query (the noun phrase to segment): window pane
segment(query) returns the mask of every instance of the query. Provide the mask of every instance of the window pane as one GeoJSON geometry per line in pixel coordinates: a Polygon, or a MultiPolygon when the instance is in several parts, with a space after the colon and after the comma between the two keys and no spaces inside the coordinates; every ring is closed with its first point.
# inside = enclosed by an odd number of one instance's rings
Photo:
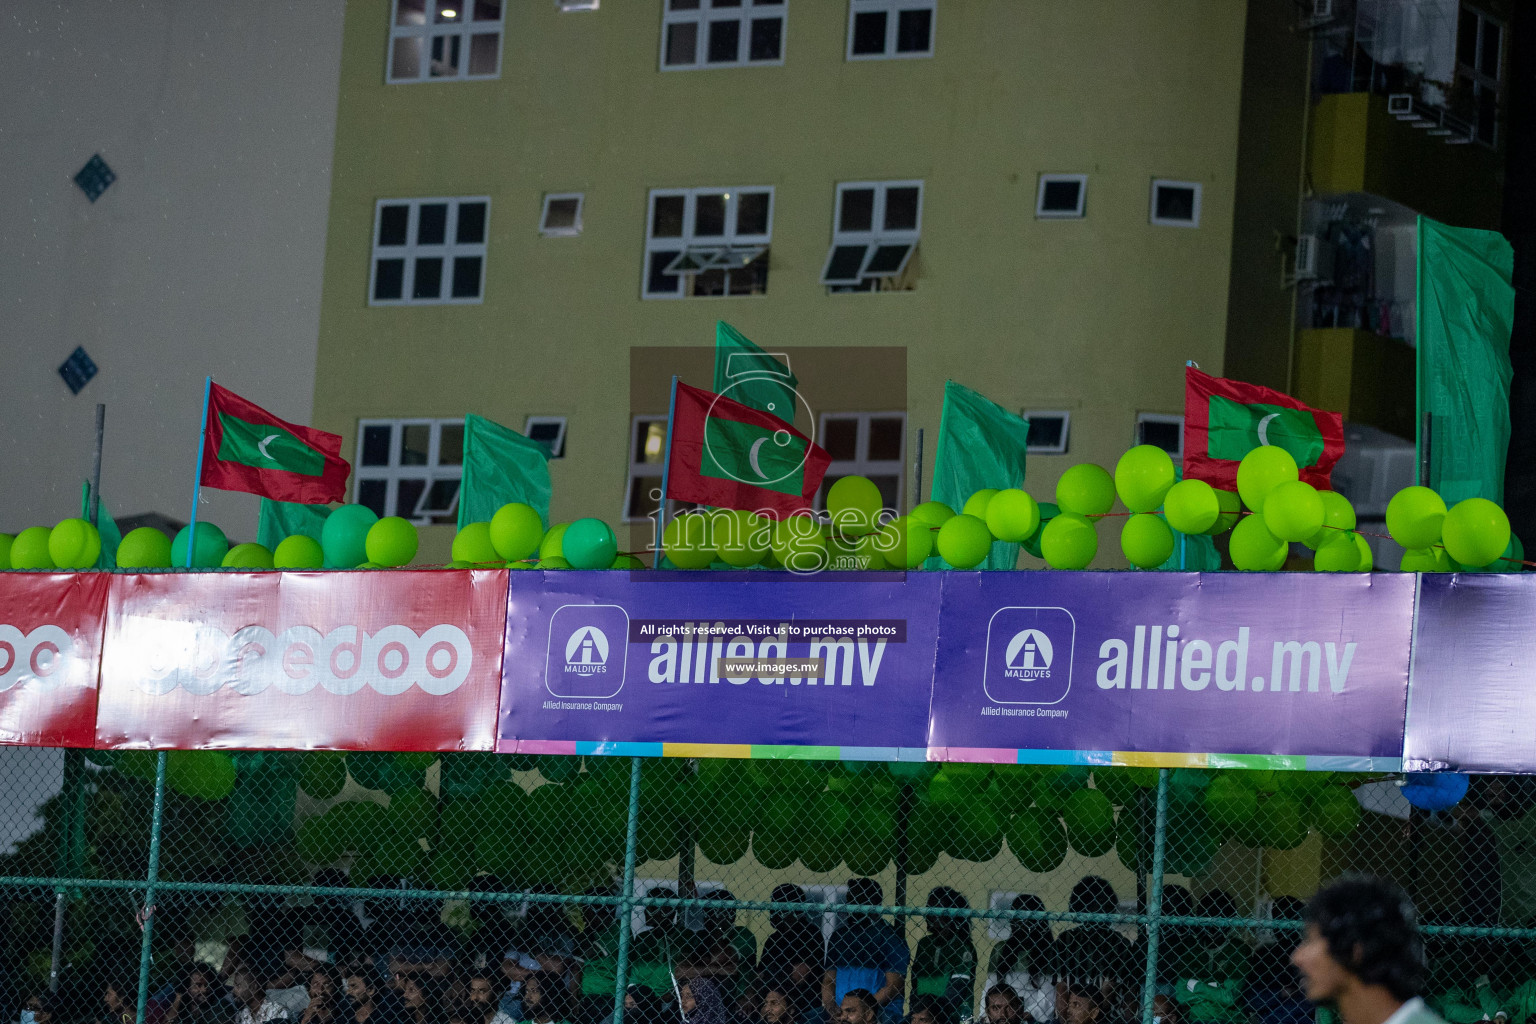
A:
{"type": "Polygon", "coordinates": [[[392,428],[387,425],[371,425],[362,430],[362,450],[360,466],[388,466],[392,428]]]}
{"type": "Polygon", "coordinates": [[[424,25],[426,21],[425,9],[427,0],[397,0],[396,13],[396,24],[401,26],[414,25],[424,25]]]}
{"type": "Polygon", "coordinates": [[[1487,143],[1494,142],[1496,135],[1497,109],[1497,93],[1492,87],[1483,86],[1478,89],[1477,98],[1477,122],[1475,126],[1478,140],[1487,143]]]}
{"type": "Polygon", "coordinates": [[[782,6],[785,0],[753,0],[754,6],[782,6]]]}
{"type": "Polygon", "coordinates": [[[447,511],[451,506],[458,493],[461,483],[460,479],[440,479],[433,482],[427,495],[424,509],[447,511]]]}
{"type": "Polygon", "coordinates": [[[898,187],[886,190],[886,205],[884,219],[884,226],[887,231],[906,230],[917,230],[920,189],[912,186],[898,187]]]}
{"type": "Polygon", "coordinates": [[[783,22],[781,18],[753,19],[751,27],[749,54],[749,60],[756,61],[778,60],[781,56],[781,45],[783,22]]]}
{"type": "Polygon", "coordinates": [[[666,424],[664,420],[643,420],[636,423],[635,453],[637,463],[660,465],[663,461],[666,431],[666,424]]]}
{"type": "Polygon", "coordinates": [[[359,480],[357,488],[357,503],[369,508],[382,518],[387,512],[385,505],[387,490],[387,480],[359,480]]]}
{"type": "Polygon", "coordinates": [[[768,233],[769,215],[769,192],[749,192],[738,195],[736,230],[737,235],[761,235],[768,233]]]}
{"type": "Polygon", "coordinates": [[[1031,446],[1057,448],[1061,447],[1065,428],[1065,420],[1057,416],[1029,417],[1029,428],[1026,445],[1031,446]]]}
{"type": "Polygon", "coordinates": [[[407,424],[400,427],[400,444],[398,466],[423,466],[428,464],[430,446],[431,424],[407,424]]]}
{"type": "Polygon", "coordinates": [[[412,299],[436,299],[441,297],[443,265],[443,258],[432,258],[417,258],[415,266],[415,273],[412,291],[412,299]]]}
{"type": "Polygon", "coordinates": [[[1478,41],[1477,34],[1479,19],[1474,12],[1463,9],[1460,14],[1458,22],[1457,51],[1458,62],[1469,67],[1475,67],[1478,53],[1478,41]]]}
{"type": "Polygon", "coordinates": [[[902,442],[905,424],[903,419],[892,417],[871,418],[870,425],[867,458],[871,460],[900,460],[902,456],[902,442]]]}
{"type": "Polygon", "coordinates": [[[698,297],[718,297],[726,294],[727,284],[727,276],[725,271],[717,269],[703,271],[692,276],[691,295],[698,297]]]}
{"type": "Polygon", "coordinates": [[[852,53],[856,55],[881,54],[885,52],[885,47],[887,16],[886,12],[862,12],[855,15],[853,31],[852,53]]]}
{"type": "Polygon", "coordinates": [[[882,503],[882,508],[895,510],[899,508],[900,477],[893,475],[872,475],[868,478],[876,485],[881,495],[882,503]]]}
{"type": "Polygon", "coordinates": [[[484,242],[486,203],[461,203],[458,208],[458,215],[456,227],[456,241],[460,244],[478,244],[484,242]]]}
{"type": "Polygon", "coordinates": [[[873,189],[862,188],[860,189],[846,189],[841,192],[841,200],[838,230],[845,232],[865,232],[873,230],[873,210],[875,193],[873,189]]]}
{"type": "Polygon", "coordinates": [[[912,247],[906,243],[899,245],[884,245],[877,247],[863,273],[867,276],[889,276],[898,272],[912,247]]]}
{"type": "Polygon", "coordinates": [[[421,39],[413,38],[396,38],[393,43],[391,62],[391,78],[398,80],[408,80],[421,78],[421,39]]]}
{"type": "Polygon", "coordinates": [[[768,254],[764,253],[743,267],[734,268],[728,272],[726,293],[730,295],[752,295],[765,293],[769,263],[768,254]]]}
{"type": "Polygon", "coordinates": [[[471,40],[470,56],[468,74],[473,75],[493,75],[497,73],[497,60],[499,52],[500,33],[475,34],[471,40]]]}
{"type": "Polygon", "coordinates": [[[459,73],[460,63],[461,35],[435,35],[431,41],[431,52],[430,73],[432,77],[456,77],[459,73]]]}
{"type": "Polygon", "coordinates": [[[417,233],[417,245],[435,245],[442,244],[446,241],[447,204],[435,203],[420,206],[417,233]]]}
{"type": "Polygon", "coordinates": [[[400,479],[397,484],[396,505],[396,514],[407,518],[412,517],[416,514],[416,507],[427,487],[427,481],[423,479],[400,479]]]}
{"type": "Polygon", "coordinates": [[[653,220],[651,236],[655,238],[677,238],[683,235],[684,214],[686,205],[686,196],[668,195],[655,197],[653,208],[653,220]]]}
{"type": "Polygon", "coordinates": [[[374,300],[398,300],[403,296],[404,259],[381,259],[376,262],[374,289],[374,300]]]}
{"type": "Polygon", "coordinates": [[[739,48],[741,32],[741,23],[735,20],[710,22],[709,28],[708,63],[725,63],[734,62],[739,59],[739,48]]]}
{"type": "Polygon", "coordinates": [[[1189,221],[1194,219],[1194,190],[1189,187],[1165,186],[1158,187],[1156,202],[1156,216],[1161,220],[1174,220],[1189,221]]]}
{"type": "Polygon", "coordinates": [[[648,294],[675,294],[680,290],[682,278],[678,275],[665,273],[665,268],[677,255],[679,250],[669,250],[667,251],[655,251],[650,254],[646,289],[648,294]]]}
{"type": "Polygon", "coordinates": [[[1478,69],[1484,75],[1497,80],[1500,76],[1501,30],[1498,25],[1484,20],[1478,69]]]}
{"type": "Polygon", "coordinates": [[[383,207],[380,212],[378,244],[382,246],[398,246],[406,244],[409,215],[409,206],[401,204],[383,207]]]}
{"type": "Polygon", "coordinates": [[[742,4],[742,0],[710,0],[710,6],[715,9],[728,8],[739,8],[742,4]]]}
{"type": "Polygon", "coordinates": [[[857,280],[866,254],[869,247],[864,245],[834,247],[825,276],[828,281],[849,282],[857,280]]]}
{"type": "Polygon", "coordinates": [[[727,201],[724,194],[699,195],[696,199],[694,237],[716,237],[725,235],[725,220],[727,201]]]}
{"type": "Polygon", "coordinates": [[[625,519],[644,519],[655,513],[659,504],[658,499],[652,495],[660,491],[661,477],[639,477],[634,479],[631,487],[628,506],[625,511],[625,519]]]}
{"type": "Polygon", "coordinates": [[[1044,184],[1041,207],[1044,212],[1073,212],[1077,210],[1081,183],[1076,181],[1048,181],[1044,184]]]}
{"type": "Polygon", "coordinates": [[[551,200],[547,205],[543,230],[567,230],[576,228],[580,200],[573,198],[551,200]]]}
{"type": "Polygon", "coordinates": [[[462,464],[464,425],[460,423],[447,423],[441,425],[439,429],[439,450],[438,465],[457,465],[462,464]]]}
{"type": "Polygon", "coordinates": [[[1157,421],[1144,421],[1139,424],[1140,428],[1140,436],[1139,443],[1153,445],[1171,453],[1180,451],[1182,424],[1177,422],[1157,421]]]}
{"type": "Polygon", "coordinates": [[[858,458],[857,445],[858,423],[855,418],[829,418],[823,422],[823,436],[818,440],[834,461],[853,460],[858,458]]]}
{"type": "Polygon", "coordinates": [[[696,10],[700,7],[700,0],[669,0],[669,9],[673,11],[696,10]]]}
{"type": "Polygon", "coordinates": [[[473,17],[475,21],[495,21],[501,18],[502,0],[474,0],[473,9],[473,17]]]}
{"type": "Polygon", "coordinates": [[[667,28],[667,44],[665,61],[667,65],[688,65],[697,62],[698,23],[693,22],[669,24],[667,28]]]}
{"type": "Polygon", "coordinates": [[[930,50],[932,10],[902,10],[898,16],[896,49],[898,53],[920,53],[930,50]]]}
{"type": "Polygon", "coordinates": [[[481,280],[482,258],[477,255],[467,257],[456,257],[454,261],[452,282],[451,297],[458,299],[479,297],[481,292],[481,280]]]}

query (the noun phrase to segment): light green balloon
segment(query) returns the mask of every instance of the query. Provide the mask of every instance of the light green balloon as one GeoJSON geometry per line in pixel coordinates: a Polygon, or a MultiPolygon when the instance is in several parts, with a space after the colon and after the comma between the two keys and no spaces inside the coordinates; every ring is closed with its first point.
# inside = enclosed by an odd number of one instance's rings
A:
{"type": "Polygon", "coordinates": [[[1205,531],[1207,535],[1216,536],[1226,532],[1234,527],[1241,516],[1241,503],[1238,493],[1219,488],[1215,490],[1220,511],[1217,521],[1211,528],[1205,531]]]}
{"type": "MultiPolygon", "coordinates": [[[[281,540],[273,552],[273,566],[278,569],[297,570],[309,570],[322,568],[324,564],[324,555],[321,543],[313,538],[303,534],[294,534],[281,540]]],[[[118,559],[121,565],[121,554],[118,559]]]]}
{"type": "Polygon", "coordinates": [[[24,529],[17,535],[12,543],[10,554],[12,568],[24,570],[36,570],[51,571],[57,568],[49,551],[50,528],[37,526],[24,529]]]}
{"type": "Polygon", "coordinates": [[[116,562],[120,568],[135,569],[162,569],[171,567],[171,541],[160,530],[150,527],[138,527],[123,537],[116,555],[116,562]]]}
{"type": "Polygon", "coordinates": [[[572,569],[573,567],[569,561],[561,556],[551,556],[547,558],[540,558],[535,567],[539,569],[546,569],[550,570],[559,569],[572,569]]]}
{"type": "Polygon", "coordinates": [[[365,543],[365,550],[369,561],[385,566],[396,567],[408,564],[416,555],[419,545],[419,538],[416,526],[403,518],[391,516],[380,519],[369,528],[365,543]]]}
{"type": "Polygon", "coordinates": [[[1518,536],[1511,532],[1510,540],[1502,554],[1487,565],[1476,567],[1464,566],[1446,557],[1453,570],[1467,572],[1485,572],[1500,573],[1521,572],[1525,570],[1522,564],[1525,560],[1523,545],[1518,536]]]}
{"type": "Polygon", "coordinates": [[[928,501],[918,505],[911,511],[911,517],[916,520],[925,522],[934,527],[940,527],[948,519],[955,515],[954,510],[947,504],[937,501],[928,501]]]}
{"type": "Polygon", "coordinates": [[[326,566],[333,568],[352,568],[367,560],[366,542],[369,531],[379,517],[371,508],[358,504],[345,504],[332,511],[322,526],[320,539],[326,566]]]}
{"type": "Polygon", "coordinates": [[[998,493],[998,489],[992,488],[983,488],[972,493],[963,504],[961,514],[970,515],[985,522],[986,510],[994,496],[998,493]]]}
{"type": "Polygon", "coordinates": [[[1086,568],[1097,554],[1098,539],[1095,525],[1083,515],[1075,512],[1062,512],[1047,523],[1041,535],[1041,554],[1050,567],[1056,569],[1077,570],[1086,568]]]}
{"type": "Polygon", "coordinates": [[[10,550],[16,535],[0,533],[0,570],[13,568],[10,561],[10,550]]]}
{"type": "MultiPolygon", "coordinates": [[[[196,525],[196,537],[193,547],[191,568],[218,568],[229,549],[228,541],[222,530],[214,524],[199,521],[196,525]]],[[[176,568],[188,568],[187,553],[190,527],[183,527],[172,542],[172,565],[176,568]]]]}
{"type": "Polygon", "coordinates": [[[990,552],[993,536],[982,519],[968,513],[963,513],[946,521],[937,534],[937,551],[948,565],[957,569],[970,569],[984,561],[990,552]]]}
{"type": "Polygon", "coordinates": [[[1164,510],[1169,526],[1181,533],[1192,535],[1205,533],[1217,524],[1221,510],[1216,490],[1203,480],[1189,479],[1175,483],[1164,496],[1164,510]]]}
{"type": "Polygon", "coordinates": [[[1442,498],[1429,487],[1411,486],[1397,492],[1389,501],[1386,512],[1386,523],[1390,536],[1401,546],[1408,549],[1418,549],[1430,547],[1440,541],[1447,508],[1442,498]]]}
{"type": "Polygon", "coordinates": [[[1453,572],[1455,567],[1444,548],[1438,546],[1425,549],[1405,550],[1400,565],[1400,572],[1453,572]]]}
{"type": "Polygon", "coordinates": [[[1288,548],[1286,542],[1276,537],[1269,529],[1262,515],[1255,513],[1245,517],[1233,529],[1229,544],[1229,552],[1235,567],[1241,570],[1258,571],[1276,571],[1284,564],[1288,548]]]}
{"type": "Polygon", "coordinates": [[[1021,543],[1022,548],[1036,558],[1043,558],[1041,547],[1041,541],[1045,525],[1062,511],[1054,502],[1037,502],[1039,522],[1035,531],[1021,543]]]}
{"type": "Polygon", "coordinates": [[[486,522],[468,523],[456,533],[451,546],[451,556],[453,560],[467,562],[473,565],[489,564],[498,561],[498,555],[490,537],[490,524],[486,522]]]}
{"type": "Polygon", "coordinates": [[[1161,565],[1172,556],[1174,545],[1174,537],[1171,528],[1161,517],[1147,513],[1138,513],[1128,518],[1122,529],[1120,540],[1122,551],[1129,562],[1138,568],[1151,569],[1161,565]]]}
{"type": "Polygon", "coordinates": [[[93,568],[99,559],[101,550],[101,537],[96,527],[85,519],[74,518],[61,521],[50,532],[48,543],[50,557],[59,568],[75,570],[93,568]]]}
{"type": "Polygon", "coordinates": [[[563,556],[569,561],[573,568],[589,570],[608,568],[617,554],[617,542],[613,530],[602,520],[590,517],[577,520],[570,525],[562,539],[563,556]]]}
{"type": "Polygon", "coordinates": [[[1449,510],[1444,519],[1442,531],[1444,546],[1449,557],[1462,564],[1481,567],[1489,564],[1502,555],[1510,543],[1511,532],[1508,518],[1503,509],[1488,499],[1473,497],[1459,502],[1449,510]]]}
{"type": "Polygon", "coordinates": [[[1115,502],[1115,488],[1113,479],[1103,467],[1090,463],[1085,463],[1070,467],[1063,473],[1056,486],[1056,503],[1063,511],[1085,516],[1098,516],[1109,512],[1115,502]]]}
{"type": "Polygon", "coordinates": [[[1288,542],[1301,542],[1310,538],[1323,528],[1325,517],[1325,505],[1318,491],[1311,484],[1298,480],[1277,484],[1265,499],[1264,515],[1267,526],[1276,537],[1288,542]]]}
{"type": "Polygon", "coordinates": [[[846,571],[873,571],[885,568],[885,562],[877,548],[875,535],[868,535],[855,538],[829,538],[827,545],[830,568],[846,571]]]}
{"type": "Polygon", "coordinates": [[[1357,542],[1357,534],[1347,532],[1341,533],[1318,548],[1314,560],[1315,571],[1336,572],[1358,572],[1361,566],[1360,548],[1357,542]]]}
{"type": "Polygon", "coordinates": [[[846,476],[835,481],[829,488],[826,495],[826,508],[831,517],[834,528],[844,533],[865,534],[875,529],[878,515],[883,506],[883,499],[877,486],[868,478],[861,476],[846,476]]]}
{"type": "Polygon", "coordinates": [[[887,563],[898,568],[915,568],[932,554],[936,534],[928,524],[908,515],[893,520],[885,525],[875,539],[876,546],[887,563]]]}
{"type": "MultiPolygon", "coordinates": [[[[618,554],[609,568],[617,570],[641,570],[647,567],[640,559],[632,555],[624,554],[618,554]]],[[[524,562],[509,563],[509,568],[530,568],[531,566],[524,562]]]]}
{"type": "Polygon", "coordinates": [[[229,550],[222,561],[222,566],[228,568],[261,569],[274,569],[273,553],[259,543],[249,542],[236,545],[229,550]]]}
{"type": "Polygon", "coordinates": [[[537,510],[525,503],[513,502],[502,506],[493,516],[490,522],[491,541],[498,554],[506,561],[520,561],[529,557],[537,550],[544,535],[543,523],[537,510]]]}
{"type": "Polygon", "coordinates": [[[819,572],[828,565],[827,541],[819,526],[808,516],[789,516],[777,523],[773,530],[771,549],[774,556],[785,569],[801,573],[819,572]]]}
{"type": "Polygon", "coordinates": [[[716,552],[710,542],[710,528],[709,517],[703,514],[687,513],[676,517],[668,523],[663,533],[663,550],[668,560],[676,567],[682,569],[703,569],[708,567],[715,558],[716,552]]]}
{"type": "Polygon", "coordinates": [[[1134,513],[1150,513],[1162,505],[1168,492],[1178,479],[1171,457],[1165,450],[1154,445],[1142,444],[1131,448],[1118,460],[1114,475],[1115,488],[1123,504],[1134,513]]]}
{"type": "Polygon", "coordinates": [[[1299,480],[1299,470],[1293,457],[1284,449],[1274,446],[1262,446],[1252,450],[1240,461],[1237,476],[1238,493],[1245,505],[1254,512],[1263,512],[1266,496],[1279,484],[1299,480]]]}
{"type": "Polygon", "coordinates": [[[750,511],[729,509],[719,511],[710,516],[711,545],[723,561],[739,569],[759,564],[767,553],[772,540],[772,522],[750,511]]]}
{"type": "Polygon", "coordinates": [[[1021,489],[1011,488],[998,491],[987,505],[985,520],[988,528],[996,539],[1012,543],[1021,543],[1031,536],[1039,528],[1040,510],[1033,497],[1021,489]]]}
{"type": "Polygon", "coordinates": [[[1315,550],[1328,540],[1342,531],[1353,531],[1357,524],[1356,514],[1352,505],[1347,498],[1335,491],[1318,491],[1324,510],[1323,527],[1303,543],[1315,550]]]}

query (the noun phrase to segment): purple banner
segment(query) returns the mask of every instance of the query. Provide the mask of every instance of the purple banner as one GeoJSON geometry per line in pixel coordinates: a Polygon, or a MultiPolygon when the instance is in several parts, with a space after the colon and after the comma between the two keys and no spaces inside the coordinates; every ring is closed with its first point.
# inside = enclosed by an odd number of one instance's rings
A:
{"type": "Polygon", "coordinates": [[[1407,712],[1403,759],[1408,770],[1451,770],[1477,772],[1536,772],[1536,687],[1532,683],[1536,670],[1536,574],[1426,574],[1421,577],[1413,661],[1411,695],[1407,712]]]}
{"type": "Polygon", "coordinates": [[[1413,576],[1304,574],[1031,572],[950,574],[943,591],[929,755],[939,759],[995,759],[996,750],[1017,750],[1022,761],[1033,752],[1063,750],[1398,758],[1401,748],[1414,584],[1413,576]]]}

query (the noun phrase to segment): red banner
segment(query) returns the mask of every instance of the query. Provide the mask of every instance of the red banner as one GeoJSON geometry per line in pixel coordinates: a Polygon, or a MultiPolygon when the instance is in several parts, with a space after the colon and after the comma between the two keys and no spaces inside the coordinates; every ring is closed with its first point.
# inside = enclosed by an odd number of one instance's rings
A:
{"type": "Polygon", "coordinates": [[[112,578],[95,745],[105,748],[350,749],[408,751],[493,749],[506,615],[506,570],[474,571],[289,572],[120,575],[112,578]]]}
{"type": "Polygon", "coordinates": [[[98,680],[109,576],[101,574],[0,573],[0,744],[39,746],[91,747],[94,739],[98,680]]]}

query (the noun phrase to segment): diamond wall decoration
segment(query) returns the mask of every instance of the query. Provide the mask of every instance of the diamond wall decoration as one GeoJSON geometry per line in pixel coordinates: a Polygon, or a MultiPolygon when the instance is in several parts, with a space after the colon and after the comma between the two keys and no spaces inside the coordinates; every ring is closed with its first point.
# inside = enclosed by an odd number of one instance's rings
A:
{"type": "Polygon", "coordinates": [[[73,394],[77,395],[98,372],[98,368],[82,347],[77,347],[57,370],[73,394]]]}
{"type": "Polygon", "coordinates": [[[100,156],[98,153],[92,156],[75,176],[74,181],[93,204],[116,179],[116,175],[100,156]]]}

